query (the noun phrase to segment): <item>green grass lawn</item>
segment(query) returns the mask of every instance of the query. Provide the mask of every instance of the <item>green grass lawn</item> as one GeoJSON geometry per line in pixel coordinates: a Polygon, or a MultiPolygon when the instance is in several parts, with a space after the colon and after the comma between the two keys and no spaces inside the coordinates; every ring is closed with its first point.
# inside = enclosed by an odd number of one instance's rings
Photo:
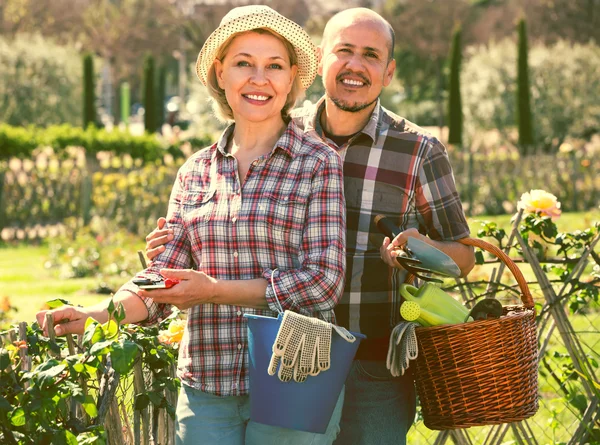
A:
{"type": "MultiPolygon", "coordinates": [[[[8,295],[12,306],[16,307],[18,311],[9,313],[10,319],[14,321],[35,321],[35,315],[43,306],[46,301],[58,298],[66,299],[74,304],[87,305],[100,301],[107,296],[94,293],[94,289],[98,286],[100,280],[96,278],[59,279],[55,270],[48,270],[43,266],[49,255],[49,249],[45,246],[32,246],[22,245],[15,247],[0,247],[0,298],[8,295]]],[[[111,284],[117,280],[115,286],[126,280],[122,279],[111,279],[111,284]]],[[[131,255],[136,255],[134,250],[131,255]]]]}

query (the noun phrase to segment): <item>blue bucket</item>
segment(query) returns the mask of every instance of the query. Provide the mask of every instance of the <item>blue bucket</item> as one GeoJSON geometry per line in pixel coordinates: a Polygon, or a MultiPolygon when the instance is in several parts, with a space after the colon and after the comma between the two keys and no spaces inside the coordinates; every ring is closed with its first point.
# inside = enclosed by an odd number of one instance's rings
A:
{"type": "Polygon", "coordinates": [[[299,384],[293,380],[286,383],[280,381],[277,375],[271,376],[267,372],[272,354],[272,350],[282,319],[249,314],[244,314],[248,321],[249,366],[251,420],[259,423],[315,433],[325,433],[359,345],[365,335],[354,333],[356,341],[352,343],[347,342],[333,329],[332,336],[330,368],[315,376],[309,376],[305,382],[299,384]]]}

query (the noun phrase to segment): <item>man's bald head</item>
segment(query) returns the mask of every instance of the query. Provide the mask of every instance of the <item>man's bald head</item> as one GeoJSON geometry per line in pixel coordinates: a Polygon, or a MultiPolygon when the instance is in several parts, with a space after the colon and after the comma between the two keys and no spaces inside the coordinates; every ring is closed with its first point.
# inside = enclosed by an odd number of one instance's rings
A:
{"type": "Polygon", "coordinates": [[[326,24],[323,34],[321,46],[325,47],[329,38],[341,28],[364,22],[376,23],[385,31],[389,34],[388,45],[388,60],[392,60],[394,56],[395,36],[394,30],[388,21],[372,10],[367,8],[350,8],[334,15],[326,24]]]}

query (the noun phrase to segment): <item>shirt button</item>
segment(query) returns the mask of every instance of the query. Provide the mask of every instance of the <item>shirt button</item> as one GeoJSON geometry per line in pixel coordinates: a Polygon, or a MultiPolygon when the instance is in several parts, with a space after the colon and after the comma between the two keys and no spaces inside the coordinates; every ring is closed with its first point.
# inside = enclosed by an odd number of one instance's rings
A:
{"type": "Polygon", "coordinates": [[[242,344],[238,344],[237,346],[238,350],[241,350],[242,348],[242,344]]]}
{"type": "Polygon", "coordinates": [[[284,201],[288,201],[289,199],[290,198],[286,196],[285,198],[284,196],[284,201]]]}
{"type": "Polygon", "coordinates": [[[232,384],[232,389],[236,389],[237,388],[237,384],[235,383],[232,384]]]}
{"type": "Polygon", "coordinates": [[[236,223],[237,219],[238,218],[234,217],[232,219],[232,223],[236,223]]]}
{"type": "Polygon", "coordinates": [[[242,314],[242,312],[238,310],[237,313],[238,316],[241,316],[242,314]]]}
{"type": "Polygon", "coordinates": [[[236,259],[238,257],[238,253],[236,250],[233,254],[233,255],[236,259]]]}

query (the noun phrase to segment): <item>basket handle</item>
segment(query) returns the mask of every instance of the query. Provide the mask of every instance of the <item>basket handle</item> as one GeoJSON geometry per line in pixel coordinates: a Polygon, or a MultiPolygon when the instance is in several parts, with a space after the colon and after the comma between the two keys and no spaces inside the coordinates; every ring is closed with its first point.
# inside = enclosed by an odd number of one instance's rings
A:
{"type": "Polygon", "coordinates": [[[467,237],[457,240],[456,241],[462,244],[477,247],[482,249],[497,256],[508,268],[511,271],[517,282],[521,291],[521,298],[523,303],[526,308],[530,309],[534,308],[534,304],[533,299],[523,275],[517,266],[509,257],[506,253],[494,245],[482,240],[467,237]]]}

